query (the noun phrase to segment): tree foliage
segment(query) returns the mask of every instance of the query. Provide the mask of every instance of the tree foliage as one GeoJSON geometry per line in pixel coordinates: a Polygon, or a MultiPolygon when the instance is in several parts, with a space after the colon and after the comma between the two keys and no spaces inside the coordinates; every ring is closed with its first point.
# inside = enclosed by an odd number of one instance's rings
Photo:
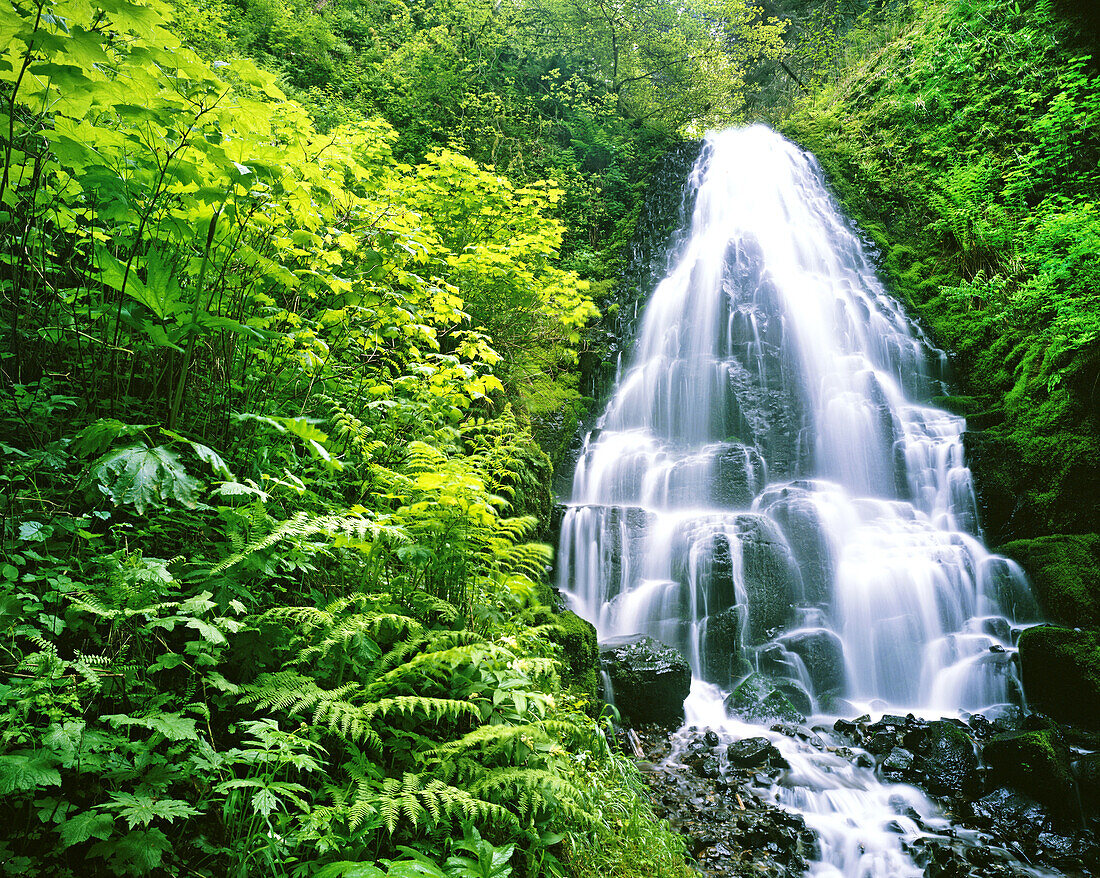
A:
{"type": "MultiPolygon", "coordinates": [[[[645,817],[584,703],[561,688],[553,629],[523,623],[551,556],[532,536],[548,504],[549,467],[514,400],[518,365],[539,345],[571,359],[595,310],[583,279],[557,262],[565,226],[554,213],[561,187],[532,177],[520,185],[441,144],[420,162],[399,161],[391,125],[355,115],[322,131],[265,69],[242,57],[211,62],[182,45],[176,32],[208,35],[207,50],[218,48],[198,7],[178,7],[182,30],[159,0],[39,0],[1,4],[0,235],[0,783],[11,817],[0,855],[11,875],[355,875],[567,873],[605,824],[593,822],[593,784],[645,817]]],[[[287,33],[268,43],[270,54],[329,51],[328,33],[284,18],[287,33]]],[[[665,873],[682,874],[683,847],[651,822],[640,828],[666,850],[665,873]]]]}

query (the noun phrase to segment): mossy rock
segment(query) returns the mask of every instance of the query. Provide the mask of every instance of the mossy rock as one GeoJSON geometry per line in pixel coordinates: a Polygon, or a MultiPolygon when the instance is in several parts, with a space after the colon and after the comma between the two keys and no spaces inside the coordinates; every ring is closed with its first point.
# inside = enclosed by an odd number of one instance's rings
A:
{"type": "Polygon", "coordinates": [[[615,705],[623,716],[637,723],[654,723],[670,727],[678,726],[684,719],[684,702],[690,690],[691,676],[690,666],[677,650],[649,636],[637,634],[611,638],[599,644],[599,660],[611,683],[615,705]]]}
{"type": "Polygon", "coordinates": [[[970,396],[936,396],[931,399],[932,404],[955,414],[968,418],[981,411],[985,406],[985,400],[970,396]]]}
{"type": "Polygon", "coordinates": [[[983,749],[983,757],[991,772],[991,778],[997,785],[1010,786],[1061,813],[1071,810],[1074,797],[1074,781],[1069,762],[1069,751],[1053,729],[1007,733],[995,736],[986,742],[983,749]]]}
{"type": "Polygon", "coordinates": [[[1085,627],[1100,628],[1100,533],[1044,536],[1032,539],[1009,542],[999,548],[999,552],[1017,561],[1024,569],[1032,583],[1033,589],[1045,614],[1053,621],[1071,627],[1085,627]]]}
{"type": "MultiPolygon", "coordinates": [[[[794,704],[791,696],[797,694],[791,681],[774,678],[767,675],[754,673],[745,678],[725,700],[724,705],[727,713],[751,721],[778,720],[797,723],[805,723],[805,717],[794,704]]],[[[805,703],[809,705],[809,697],[802,693],[805,703]]]]}
{"type": "Polygon", "coordinates": [[[1063,722],[1074,723],[1095,729],[1100,728],[1100,633],[1049,626],[1038,626],[1024,630],[1020,636],[1019,647],[1024,691],[1030,705],[1063,722]]]}
{"type": "Polygon", "coordinates": [[[973,795],[979,786],[977,771],[978,763],[973,741],[963,730],[949,720],[931,721],[920,734],[916,752],[916,766],[927,778],[926,786],[933,795],[944,796],[973,795]]]}
{"type": "Polygon", "coordinates": [[[565,687],[571,688],[593,705],[598,704],[599,670],[599,654],[595,628],[588,622],[570,611],[555,613],[548,607],[539,607],[528,611],[524,618],[530,625],[551,625],[556,627],[550,629],[549,638],[562,648],[562,682],[565,687]]]}

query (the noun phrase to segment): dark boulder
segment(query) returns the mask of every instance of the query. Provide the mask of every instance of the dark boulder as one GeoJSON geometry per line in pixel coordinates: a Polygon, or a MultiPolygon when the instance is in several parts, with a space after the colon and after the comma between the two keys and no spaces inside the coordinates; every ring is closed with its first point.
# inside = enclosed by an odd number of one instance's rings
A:
{"type": "Polygon", "coordinates": [[[1043,807],[1032,799],[1016,791],[1001,786],[972,804],[972,813],[980,825],[993,828],[1010,837],[1024,837],[1037,835],[1039,831],[1049,826],[1049,815],[1043,807]]]}
{"type": "Polygon", "coordinates": [[[709,616],[703,623],[701,634],[701,653],[702,677],[709,682],[727,687],[750,670],[747,659],[742,655],[741,649],[745,612],[744,606],[733,606],[709,616]]]}
{"type": "Polygon", "coordinates": [[[779,680],[760,674],[751,674],[741,682],[725,700],[726,714],[739,716],[750,721],[760,721],[768,719],[775,719],[798,723],[805,722],[805,717],[795,706],[782,687],[791,687],[790,681],[779,680]]]}
{"type": "Polygon", "coordinates": [[[901,747],[895,747],[882,762],[882,770],[887,777],[899,779],[909,778],[913,770],[915,759],[914,754],[901,747]]]}
{"type": "Polygon", "coordinates": [[[845,668],[843,643],[835,633],[823,628],[796,631],[779,638],[779,642],[789,651],[800,657],[808,672],[814,688],[814,692],[818,697],[842,691],[845,684],[845,668]]]}
{"type": "Polygon", "coordinates": [[[1100,751],[1081,755],[1073,765],[1078,788],[1082,802],[1082,807],[1089,813],[1095,814],[1100,811],[1100,751]]]}
{"type": "Polygon", "coordinates": [[[832,549],[825,527],[817,507],[805,491],[786,486],[772,493],[772,497],[765,495],[763,507],[767,514],[779,524],[798,564],[806,591],[806,598],[810,603],[823,604],[830,600],[835,563],[832,549]]]}
{"type": "Polygon", "coordinates": [[[750,446],[732,444],[721,449],[715,457],[710,499],[718,507],[727,509],[748,508],[759,491],[764,487],[766,480],[766,466],[758,450],[750,446]]]}
{"type": "Polygon", "coordinates": [[[775,746],[764,737],[755,737],[735,741],[727,746],[727,759],[730,766],[737,769],[756,768],[767,765],[779,768],[789,767],[786,761],[775,746]]]}
{"type": "Polygon", "coordinates": [[[972,740],[960,727],[950,720],[936,720],[914,733],[905,735],[907,745],[915,748],[915,767],[925,778],[924,784],[930,793],[937,796],[954,798],[970,796],[977,792],[980,787],[977,758],[972,740]]]}
{"type": "Polygon", "coordinates": [[[1034,707],[1063,722],[1076,723],[1092,728],[1100,728],[1100,633],[1047,626],[1026,629],[1020,636],[1019,649],[1024,689],[1029,702],[1034,707]]]}
{"type": "Polygon", "coordinates": [[[672,726],[678,725],[684,718],[683,703],[690,690],[691,674],[689,665],[678,651],[646,635],[637,634],[610,639],[600,644],[600,661],[612,684],[614,702],[620,713],[637,723],[655,723],[672,726]]]}
{"type": "Polygon", "coordinates": [[[1074,782],[1069,763],[1069,751],[1053,729],[1007,733],[995,736],[985,743],[982,754],[985,762],[990,767],[991,779],[997,786],[1009,786],[1048,806],[1053,811],[1065,812],[1071,809],[1074,798],[1074,782]]]}
{"type": "Polygon", "coordinates": [[[742,567],[744,583],[748,599],[748,620],[750,638],[757,643],[765,642],[776,632],[789,626],[794,620],[795,606],[801,597],[803,588],[800,574],[791,552],[775,524],[763,516],[757,515],[740,516],[739,523],[742,530],[742,567]]]}

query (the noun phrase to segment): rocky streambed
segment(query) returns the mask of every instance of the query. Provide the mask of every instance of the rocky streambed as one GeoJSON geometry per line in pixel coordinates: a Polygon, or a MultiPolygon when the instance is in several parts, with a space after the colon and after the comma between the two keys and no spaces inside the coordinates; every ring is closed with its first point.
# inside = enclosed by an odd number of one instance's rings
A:
{"type": "Polygon", "coordinates": [[[890,715],[808,724],[785,721],[754,727],[734,721],[710,728],[692,724],[673,731],[654,724],[623,731],[623,743],[637,756],[656,811],[684,836],[701,873],[708,876],[767,876],[771,878],[848,874],[817,861],[845,835],[847,821],[854,847],[844,862],[878,863],[872,875],[922,875],[931,878],[1030,878],[1043,875],[1100,876],[1099,755],[1094,736],[1055,723],[1042,715],[1013,710],[991,719],[982,715],[934,720],[890,715]],[[837,810],[824,821],[798,807],[819,786],[838,800],[837,810]],[[864,788],[879,796],[861,816],[843,805],[843,797],[864,788]],[[895,835],[890,847],[899,854],[875,851],[882,833],[895,835]],[[836,793],[824,788],[835,782],[836,793]]]}

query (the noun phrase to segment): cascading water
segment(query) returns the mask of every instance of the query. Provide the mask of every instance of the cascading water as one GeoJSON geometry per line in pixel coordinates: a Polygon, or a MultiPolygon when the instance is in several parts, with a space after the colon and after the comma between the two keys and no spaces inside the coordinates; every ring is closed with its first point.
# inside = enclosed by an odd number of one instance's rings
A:
{"type": "MultiPolygon", "coordinates": [[[[963,419],[928,404],[942,389],[945,359],[885,292],[852,229],[839,214],[813,158],[762,125],[708,135],[689,183],[695,201],[689,229],[644,311],[636,350],[595,430],[586,438],[562,524],[559,560],[562,588],[603,637],[644,632],[680,649],[693,669],[688,719],[736,733],[744,724],[727,718],[721,699],[749,673],[766,673],[805,713],[912,712],[925,715],[994,708],[1021,699],[1013,658],[1013,630],[1034,618],[1034,604],[1018,566],[987,552],[980,539],[970,474],[963,460],[963,419]]],[[[871,772],[825,754],[796,752],[782,739],[792,771],[773,797],[781,804],[802,811],[821,837],[822,856],[814,875],[920,875],[898,841],[897,796],[927,815],[935,810],[915,789],[881,784],[871,772]]],[[[903,834],[917,829],[900,817],[903,834]]]]}

